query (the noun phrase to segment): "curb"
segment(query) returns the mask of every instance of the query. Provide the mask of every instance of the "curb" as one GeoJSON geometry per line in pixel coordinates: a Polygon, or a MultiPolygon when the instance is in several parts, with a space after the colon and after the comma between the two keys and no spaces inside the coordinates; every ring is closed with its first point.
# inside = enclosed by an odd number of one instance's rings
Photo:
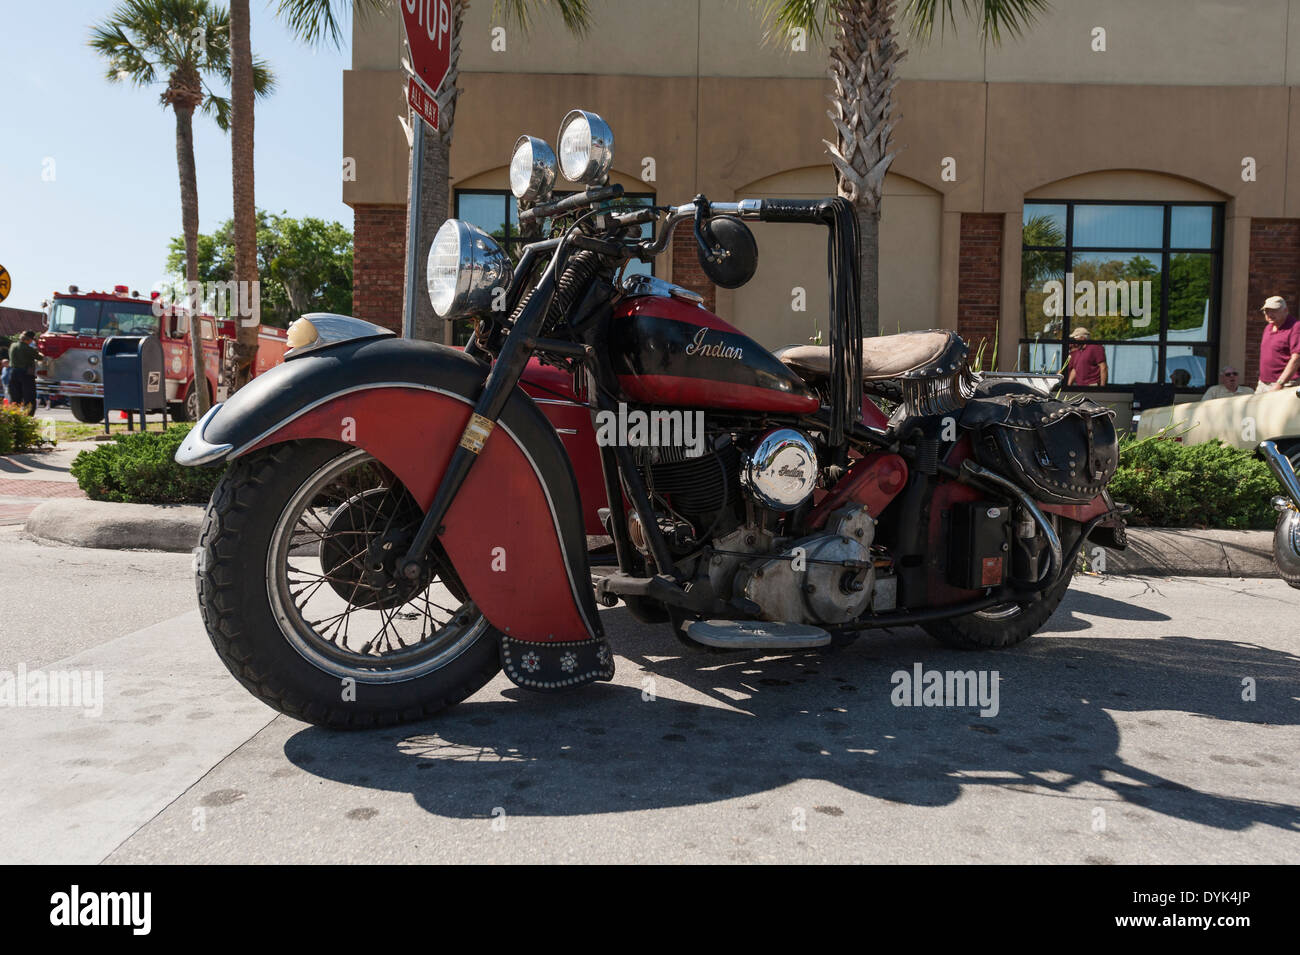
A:
{"type": "Polygon", "coordinates": [[[185,505],[145,505],[94,501],[81,499],[59,499],[48,501],[35,508],[26,519],[25,532],[39,539],[88,548],[131,550],[152,550],[172,552],[191,552],[197,546],[204,513],[204,507],[185,505]]]}
{"type": "MultiPolygon", "coordinates": [[[[1265,530],[1211,530],[1132,527],[1127,529],[1128,547],[1123,551],[1106,549],[1104,574],[1111,575],[1232,577],[1259,578],[1278,576],[1272,554],[1273,532],[1265,530]]],[[[1094,551],[1090,545],[1086,545],[1090,556],[1094,551]]]]}
{"type": "MultiPolygon", "coordinates": [[[[199,506],[126,504],[75,499],[57,499],[38,505],[27,518],[25,529],[32,537],[88,548],[190,552],[197,544],[205,508],[199,506]]],[[[1277,576],[1272,557],[1272,531],[1170,529],[1137,527],[1128,529],[1128,548],[1124,551],[1105,549],[1104,575],[1235,577],[1256,578],[1277,576]]],[[[1089,545],[1087,553],[1093,558],[1096,549],[1089,545]]]]}

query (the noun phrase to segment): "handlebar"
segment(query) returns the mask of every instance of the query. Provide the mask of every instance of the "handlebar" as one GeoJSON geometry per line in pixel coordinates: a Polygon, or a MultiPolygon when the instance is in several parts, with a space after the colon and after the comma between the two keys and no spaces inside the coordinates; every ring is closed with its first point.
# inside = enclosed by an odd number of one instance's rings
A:
{"type": "MultiPolygon", "coordinates": [[[[830,199],[778,199],[747,199],[734,202],[704,202],[704,217],[735,216],[745,220],[778,223],[825,224],[830,210],[830,199]]],[[[519,222],[525,224],[555,216],[598,202],[616,198],[624,194],[621,186],[614,185],[587,190],[553,202],[543,203],[519,213],[519,222]]],[[[646,259],[659,255],[666,249],[675,226],[683,220],[697,218],[697,203],[691,202],[682,205],[667,207],[667,215],[656,237],[639,243],[637,255],[646,259]]],[[[630,227],[658,221],[664,211],[663,207],[647,207],[611,215],[612,220],[620,227],[630,227]]]]}
{"type": "Polygon", "coordinates": [[[519,224],[527,224],[566,213],[599,202],[618,198],[622,196],[624,191],[622,185],[612,185],[588,189],[552,202],[542,203],[519,213],[519,224]]]}

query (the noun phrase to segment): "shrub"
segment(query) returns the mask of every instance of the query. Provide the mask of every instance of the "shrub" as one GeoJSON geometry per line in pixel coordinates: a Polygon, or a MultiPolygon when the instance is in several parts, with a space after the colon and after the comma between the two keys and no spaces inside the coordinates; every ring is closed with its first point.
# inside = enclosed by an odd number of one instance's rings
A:
{"type": "Polygon", "coordinates": [[[140,432],[128,433],[91,451],[82,451],[71,464],[71,474],[91,499],[104,501],[158,504],[206,504],[223,472],[220,468],[185,468],[174,461],[174,455],[192,425],[175,425],[164,432],[140,432]]]}
{"type": "Polygon", "coordinates": [[[0,454],[19,453],[36,449],[54,443],[41,435],[42,426],[39,420],[29,416],[16,406],[10,404],[6,401],[0,407],[0,454]]]}
{"type": "Polygon", "coordinates": [[[1114,498],[1135,508],[1127,520],[1134,525],[1239,529],[1265,529],[1273,527],[1276,517],[1270,505],[1271,497],[1281,491],[1266,463],[1256,458],[1253,452],[1224,445],[1217,440],[1191,446],[1158,437],[1138,441],[1127,439],[1121,443],[1119,468],[1109,487],[1114,498]]]}

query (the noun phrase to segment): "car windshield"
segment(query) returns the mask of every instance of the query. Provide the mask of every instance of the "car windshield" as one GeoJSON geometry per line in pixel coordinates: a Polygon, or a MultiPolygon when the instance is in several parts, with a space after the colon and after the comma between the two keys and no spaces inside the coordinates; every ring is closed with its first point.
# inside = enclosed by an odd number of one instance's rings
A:
{"type": "Polygon", "coordinates": [[[159,330],[159,321],[152,313],[151,302],[109,302],[93,300],[56,300],[52,307],[49,325],[50,332],[100,337],[109,337],[115,335],[146,335],[157,334],[159,330]]]}

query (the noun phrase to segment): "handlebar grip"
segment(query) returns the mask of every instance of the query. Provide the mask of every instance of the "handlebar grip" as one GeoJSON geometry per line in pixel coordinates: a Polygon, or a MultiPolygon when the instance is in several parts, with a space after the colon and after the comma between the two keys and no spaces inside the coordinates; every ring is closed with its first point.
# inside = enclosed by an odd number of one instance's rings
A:
{"type": "Polygon", "coordinates": [[[619,213],[614,215],[615,220],[622,226],[628,226],[642,224],[656,221],[659,215],[658,209],[652,207],[648,207],[634,212],[624,213],[619,213]]]}
{"type": "Polygon", "coordinates": [[[826,215],[830,204],[829,200],[763,199],[760,204],[759,220],[766,222],[789,222],[821,224],[826,221],[826,215]]]}

